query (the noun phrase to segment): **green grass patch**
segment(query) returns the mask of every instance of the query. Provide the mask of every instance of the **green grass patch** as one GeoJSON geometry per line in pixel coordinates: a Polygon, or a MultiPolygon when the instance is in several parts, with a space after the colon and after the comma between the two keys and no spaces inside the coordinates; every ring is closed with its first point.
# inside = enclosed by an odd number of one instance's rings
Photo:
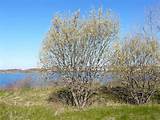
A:
{"type": "Polygon", "coordinates": [[[3,104],[1,104],[0,107],[0,120],[53,120],[54,118],[54,113],[53,109],[45,107],[39,106],[21,107],[23,106],[19,107],[21,106],[11,106],[3,104]]]}
{"type": "Polygon", "coordinates": [[[98,107],[88,108],[84,110],[75,110],[73,109],[69,111],[66,110],[62,112],[58,111],[55,109],[50,107],[34,106],[27,107],[13,106],[2,104],[0,104],[0,120],[160,120],[160,107],[159,105],[155,105],[151,106],[152,105],[144,106],[128,106],[130,105],[122,106],[112,106],[98,107]],[[58,113],[60,114],[55,114],[58,113]]]}
{"type": "Polygon", "coordinates": [[[64,120],[160,120],[160,106],[116,106],[112,107],[99,107],[90,109],[83,111],[72,112],[64,113],[63,115],[59,116],[59,119],[64,120]]]}
{"type": "MultiPolygon", "coordinates": [[[[84,110],[78,110],[74,108],[67,106],[62,105],[58,103],[48,103],[47,99],[48,99],[49,94],[56,90],[56,88],[46,88],[42,89],[25,89],[14,91],[7,91],[1,90],[0,93],[0,120],[160,120],[160,105],[144,105],[140,106],[126,105],[118,104],[114,103],[114,101],[109,104],[102,104],[96,103],[98,104],[89,107],[84,110]]],[[[105,96],[101,96],[104,100],[104,102],[110,103],[110,96],[109,97],[104,95],[105,96]]]]}

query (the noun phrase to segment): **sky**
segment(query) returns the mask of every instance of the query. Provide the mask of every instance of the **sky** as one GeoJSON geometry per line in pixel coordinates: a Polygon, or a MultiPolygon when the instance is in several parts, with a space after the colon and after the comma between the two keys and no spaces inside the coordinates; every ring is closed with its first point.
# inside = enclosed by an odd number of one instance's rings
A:
{"type": "Polygon", "coordinates": [[[62,13],[72,12],[80,9],[82,14],[93,8],[101,7],[104,9],[110,9],[119,16],[120,24],[120,31],[121,35],[125,35],[130,30],[134,29],[133,25],[134,26],[143,24],[146,8],[155,3],[159,0],[0,0],[0,69],[24,69],[36,67],[38,66],[39,55],[41,44],[42,46],[42,41],[45,37],[50,27],[53,16],[57,13],[62,13]]]}

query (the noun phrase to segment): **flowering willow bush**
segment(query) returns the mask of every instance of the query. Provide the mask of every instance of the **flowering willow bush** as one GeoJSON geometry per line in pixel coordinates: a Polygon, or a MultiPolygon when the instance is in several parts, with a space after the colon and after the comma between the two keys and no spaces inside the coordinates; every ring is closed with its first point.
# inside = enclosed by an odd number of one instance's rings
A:
{"type": "Polygon", "coordinates": [[[121,45],[117,45],[113,56],[111,70],[117,74],[120,81],[122,85],[125,89],[125,94],[127,94],[128,99],[132,100],[127,102],[131,103],[138,104],[143,104],[149,102],[150,99],[154,94],[160,82],[160,65],[159,67],[160,61],[160,52],[159,45],[157,39],[153,38],[152,39],[141,34],[138,34],[127,38],[127,40],[121,45]]]}
{"type": "Polygon", "coordinates": [[[46,38],[43,42],[42,49],[40,55],[40,60],[43,68],[48,70],[51,75],[54,70],[51,68],[56,68],[63,76],[64,84],[68,87],[72,94],[73,100],[76,107],[82,108],[90,103],[90,99],[95,92],[97,84],[96,78],[100,72],[104,71],[109,62],[108,57],[110,53],[109,48],[111,43],[117,36],[119,28],[119,24],[117,19],[112,13],[108,11],[105,14],[102,9],[97,10],[99,11],[91,10],[88,16],[84,17],[81,16],[79,11],[74,14],[70,17],[64,18],[58,15],[53,18],[53,23],[50,29],[46,38]]]}

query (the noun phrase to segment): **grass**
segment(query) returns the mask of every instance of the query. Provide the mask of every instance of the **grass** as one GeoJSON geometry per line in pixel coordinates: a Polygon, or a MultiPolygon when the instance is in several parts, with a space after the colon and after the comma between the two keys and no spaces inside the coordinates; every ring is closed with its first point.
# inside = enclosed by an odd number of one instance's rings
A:
{"type": "Polygon", "coordinates": [[[36,106],[24,107],[16,106],[2,105],[1,103],[0,108],[0,120],[53,120],[54,116],[54,112],[51,109],[40,106],[36,106]]]}
{"type": "Polygon", "coordinates": [[[48,95],[52,92],[53,92],[53,88],[44,88],[42,89],[22,89],[13,91],[9,91],[1,90],[0,93],[0,102],[5,103],[11,105],[27,106],[38,105],[44,105],[48,104],[47,99],[48,99],[48,95]]]}
{"type": "Polygon", "coordinates": [[[52,92],[54,90],[51,88],[49,89],[29,89],[14,91],[0,91],[0,120],[160,120],[160,105],[143,105],[139,106],[127,105],[108,105],[110,106],[105,105],[93,106],[86,108],[83,110],[78,110],[74,108],[62,105],[56,104],[50,104],[45,100],[48,98],[48,94],[52,92]]]}
{"type": "Polygon", "coordinates": [[[160,106],[118,106],[114,107],[108,106],[100,107],[88,108],[85,110],[79,110],[65,111],[57,115],[55,113],[57,112],[53,109],[55,108],[40,106],[34,106],[26,107],[12,106],[1,104],[0,107],[0,120],[160,120],[160,106]]]}
{"type": "Polygon", "coordinates": [[[160,119],[160,114],[159,116],[160,111],[160,108],[155,106],[154,107],[152,106],[119,106],[117,107],[105,107],[95,108],[80,112],[76,112],[66,113],[63,115],[61,115],[60,119],[67,120],[72,120],[70,119],[77,120],[113,120],[111,119],[120,120],[156,120],[160,119]]]}

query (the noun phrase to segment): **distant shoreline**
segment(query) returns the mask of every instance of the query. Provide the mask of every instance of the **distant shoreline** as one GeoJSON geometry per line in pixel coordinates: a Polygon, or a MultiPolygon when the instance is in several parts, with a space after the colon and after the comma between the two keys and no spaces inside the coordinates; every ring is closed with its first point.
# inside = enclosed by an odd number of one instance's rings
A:
{"type": "Polygon", "coordinates": [[[32,72],[39,72],[43,69],[39,68],[31,68],[27,69],[0,69],[0,73],[12,73],[21,72],[25,73],[32,72]]]}
{"type": "MultiPolygon", "coordinates": [[[[58,68],[56,67],[48,68],[44,69],[46,68],[37,68],[39,67],[35,68],[23,69],[0,69],[0,73],[18,73],[16,72],[25,73],[36,72],[40,72],[49,71],[58,72],[58,68]]],[[[82,69],[78,68],[75,70],[80,71],[85,71],[89,69],[82,69]]],[[[91,71],[96,71],[94,70],[99,71],[100,71],[100,70],[92,68],[91,71]]],[[[68,69],[66,68],[64,68],[64,71],[68,71],[68,69]]],[[[74,69],[69,69],[69,71],[74,71],[74,69]]],[[[103,70],[101,71],[108,71],[105,69],[103,70]]]]}

